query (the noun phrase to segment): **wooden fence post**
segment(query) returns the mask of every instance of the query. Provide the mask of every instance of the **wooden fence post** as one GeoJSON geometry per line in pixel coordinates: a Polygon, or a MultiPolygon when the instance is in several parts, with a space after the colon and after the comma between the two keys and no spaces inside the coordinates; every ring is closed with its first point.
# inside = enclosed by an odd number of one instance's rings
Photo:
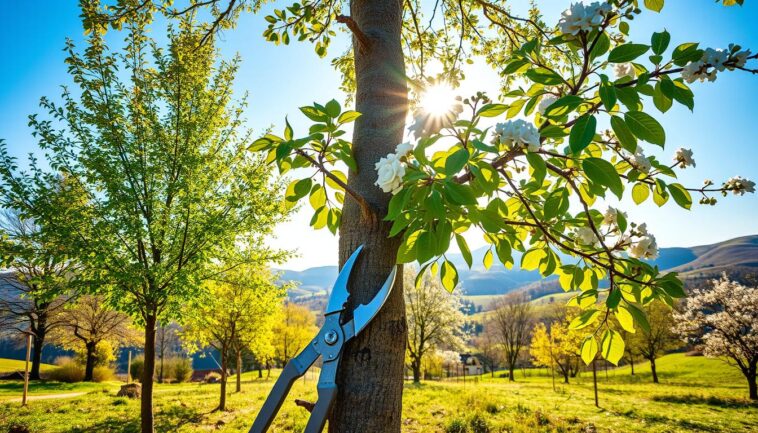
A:
{"type": "Polygon", "coordinates": [[[31,332],[27,336],[27,346],[25,366],[24,385],[22,401],[22,406],[25,406],[27,403],[28,390],[29,378],[29,367],[31,350],[32,338],[31,332]]]}

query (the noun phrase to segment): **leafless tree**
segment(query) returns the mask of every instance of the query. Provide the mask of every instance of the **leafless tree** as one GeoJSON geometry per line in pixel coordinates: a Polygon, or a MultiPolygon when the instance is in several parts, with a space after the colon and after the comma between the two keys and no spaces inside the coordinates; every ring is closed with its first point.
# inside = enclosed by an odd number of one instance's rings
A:
{"type": "Polygon", "coordinates": [[[493,324],[505,355],[505,361],[509,370],[509,380],[514,381],[514,372],[519,355],[528,343],[533,321],[533,308],[525,294],[519,293],[512,293],[503,297],[496,302],[493,317],[493,324]]]}

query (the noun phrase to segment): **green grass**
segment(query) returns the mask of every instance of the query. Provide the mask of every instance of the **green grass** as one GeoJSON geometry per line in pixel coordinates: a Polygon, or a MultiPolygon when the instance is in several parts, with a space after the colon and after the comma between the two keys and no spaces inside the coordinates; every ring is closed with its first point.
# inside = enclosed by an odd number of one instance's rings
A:
{"type": "MultiPolygon", "coordinates": [[[[21,360],[17,360],[4,358],[0,358],[0,374],[13,372],[16,371],[24,371],[25,365],[25,361],[21,360]]],[[[41,371],[51,370],[49,369],[55,368],[55,366],[50,364],[41,364],[41,371]]]]}
{"type": "MultiPolygon", "coordinates": [[[[514,384],[502,378],[485,376],[465,382],[452,380],[406,385],[402,417],[403,433],[443,432],[446,426],[456,420],[469,425],[472,418],[477,417],[489,426],[490,432],[534,433],[637,432],[758,432],[758,406],[745,399],[747,391],[741,374],[720,361],[674,354],[657,361],[662,384],[652,385],[648,366],[640,364],[632,378],[627,367],[598,372],[601,408],[594,407],[591,374],[583,373],[566,385],[556,378],[556,391],[544,369],[519,370],[514,384]]],[[[258,379],[256,373],[246,373],[242,393],[229,393],[227,412],[212,412],[218,400],[219,385],[195,384],[157,385],[155,400],[157,432],[247,431],[274,380],[258,379]]],[[[139,401],[115,397],[116,384],[104,384],[83,396],[68,399],[32,401],[28,408],[20,408],[18,403],[0,403],[0,425],[24,424],[33,432],[138,432],[139,401]]],[[[271,432],[301,432],[309,414],[294,404],[294,397],[314,401],[316,376],[312,374],[296,383],[271,432]]]]}

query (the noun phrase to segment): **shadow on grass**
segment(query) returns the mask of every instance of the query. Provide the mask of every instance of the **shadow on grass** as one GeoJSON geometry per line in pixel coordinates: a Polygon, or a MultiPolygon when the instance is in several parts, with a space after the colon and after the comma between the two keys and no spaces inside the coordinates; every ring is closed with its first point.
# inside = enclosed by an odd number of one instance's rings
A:
{"type": "MultiPolygon", "coordinates": [[[[175,405],[159,411],[155,415],[155,431],[159,433],[176,431],[185,425],[192,424],[196,425],[202,423],[203,419],[206,414],[195,409],[179,405],[175,405]]],[[[134,413],[132,417],[128,419],[121,417],[112,417],[85,427],[77,427],[70,430],[73,433],[92,433],[99,432],[108,433],[112,432],[125,433],[140,433],[140,422],[139,413],[134,413]]]]}
{"type": "Polygon", "coordinates": [[[758,402],[752,402],[748,400],[733,398],[726,398],[714,396],[706,396],[690,394],[685,395],[656,395],[651,398],[653,401],[680,404],[702,404],[724,408],[738,409],[745,408],[758,408],[758,402]]]}
{"type": "MultiPolygon", "coordinates": [[[[709,432],[717,433],[724,431],[718,426],[714,426],[682,419],[676,419],[665,416],[646,413],[642,414],[633,409],[627,411],[620,414],[631,419],[643,420],[647,423],[654,423],[669,427],[678,426],[688,431],[709,432]]],[[[650,431],[664,431],[662,430],[655,430],[651,429],[650,431]]]]}

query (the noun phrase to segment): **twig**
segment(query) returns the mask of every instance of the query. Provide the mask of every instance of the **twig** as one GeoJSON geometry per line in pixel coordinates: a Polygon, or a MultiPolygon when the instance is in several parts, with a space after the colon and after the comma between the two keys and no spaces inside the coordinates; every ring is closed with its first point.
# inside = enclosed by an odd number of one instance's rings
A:
{"type": "Polygon", "coordinates": [[[367,50],[371,49],[372,42],[366,34],[361,30],[356,22],[352,17],[344,15],[339,15],[334,19],[338,22],[346,25],[351,31],[354,35],[358,41],[362,49],[367,50]]]}

